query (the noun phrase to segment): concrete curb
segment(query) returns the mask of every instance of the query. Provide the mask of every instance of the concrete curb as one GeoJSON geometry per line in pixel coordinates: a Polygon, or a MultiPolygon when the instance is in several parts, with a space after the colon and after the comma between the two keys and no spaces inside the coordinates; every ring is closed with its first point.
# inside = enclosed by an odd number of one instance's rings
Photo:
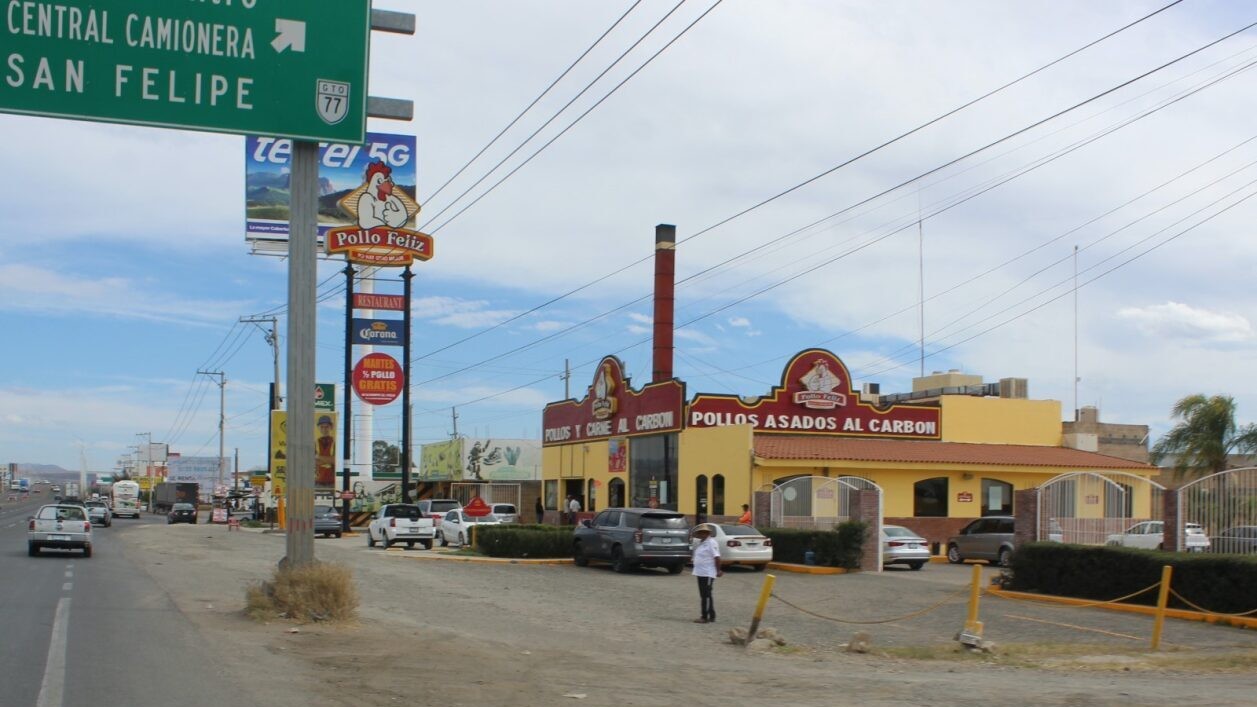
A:
{"type": "MultiPolygon", "coordinates": [[[[1111,603],[1097,603],[1093,600],[1039,594],[1006,590],[991,586],[986,588],[986,593],[998,597],[1013,600],[1020,599],[1061,604],[1069,606],[1083,606],[1121,612],[1141,614],[1152,616],[1156,614],[1156,607],[1140,605],[1111,603]]],[[[1221,624],[1250,629],[1257,629],[1257,617],[1247,617],[1233,616],[1178,609],[1166,609],[1165,617],[1217,624],[1221,624]]]]}
{"type": "Polygon", "coordinates": [[[766,566],[771,569],[788,572],[817,575],[836,575],[849,573],[851,571],[844,568],[826,567],[788,563],[775,562],[771,562],[766,566]]]}

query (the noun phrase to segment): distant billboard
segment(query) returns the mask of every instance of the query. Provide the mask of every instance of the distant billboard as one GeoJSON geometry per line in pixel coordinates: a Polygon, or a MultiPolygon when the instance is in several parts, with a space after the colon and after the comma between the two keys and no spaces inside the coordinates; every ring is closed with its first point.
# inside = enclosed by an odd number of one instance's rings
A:
{"type": "Polygon", "coordinates": [[[529,481],[540,480],[541,458],[541,443],[537,440],[473,438],[461,438],[456,440],[423,445],[421,454],[420,479],[427,481],[447,480],[454,481],[529,481]]]}
{"type": "Polygon", "coordinates": [[[212,484],[217,482],[219,476],[220,462],[220,457],[180,457],[168,459],[166,481],[179,481],[196,482],[204,484],[212,484]]]}

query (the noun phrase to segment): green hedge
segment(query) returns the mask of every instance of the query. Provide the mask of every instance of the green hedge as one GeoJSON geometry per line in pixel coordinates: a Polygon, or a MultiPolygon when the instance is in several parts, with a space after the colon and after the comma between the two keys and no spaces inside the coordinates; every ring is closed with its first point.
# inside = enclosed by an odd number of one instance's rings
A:
{"type": "MultiPolygon", "coordinates": [[[[1032,543],[1020,547],[1014,554],[1001,584],[1008,589],[1105,601],[1121,597],[1159,582],[1163,565],[1173,566],[1171,588],[1197,605],[1217,613],[1240,613],[1257,609],[1257,557],[1200,553],[1176,553],[1103,546],[1085,546],[1056,543],[1032,543]]],[[[1155,605],[1158,593],[1151,591],[1127,600],[1131,603],[1155,605]]],[[[1170,595],[1170,607],[1191,608],[1170,595]]]]}
{"type": "Polygon", "coordinates": [[[868,526],[861,522],[849,521],[836,526],[834,530],[814,530],[783,528],[759,528],[760,532],[771,539],[773,544],[773,561],[803,564],[807,550],[814,551],[816,565],[855,569],[860,566],[864,539],[868,526]]]}
{"type": "Polygon", "coordinates": [[[572,536],[573,530],[571,526],[527,525],[505,524],[507,525],[487,525],[476,529],[477,550],[487,555],[495,557],[524,558],[549,558],[570,557],[572,553],[572,536]]]}

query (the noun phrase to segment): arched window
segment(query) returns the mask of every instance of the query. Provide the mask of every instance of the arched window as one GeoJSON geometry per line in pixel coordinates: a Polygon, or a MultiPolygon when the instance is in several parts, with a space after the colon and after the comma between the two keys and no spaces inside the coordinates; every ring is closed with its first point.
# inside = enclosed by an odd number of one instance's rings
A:
{"type": "Polygon", "coordinates": [[[625,485],[623,479],[612,479],[609,485],[609,494],[607,506],[613,508],[620,508],[624,507],[625,490],[625,485]]]}
{"type": "Polygon", "coordinates": [[[949,481],[947,477],[936,477],[916,482],[914,486],[914,517],[948,517],[949,481]]]}
{"type": "Polygon", "coordinates": [[[587,483],[587,490],[585,507],[583,510],[591,513],[596,511],[596,487],[594,479],[589,479],[587,483]]]}
{"type": "Polygon", "coordinates": [[[1013,515],[1013,488],[1012,484],[995,479],[983,478],[981,484],[982,503],[981,512],[983,516],[994,515],[1013,515]]]}
{"type": "Polygon", "coordinates": [[[714,515],[725,515],[725,480],[723,474],[717,474],[712,477],[712,496],[711,513],[714,515]]]}
{"type": "Polygon", "coordinates": [[[696,478],[696,485],[695,498],[696,502],[695,513],[705,517],[709,513],[708,500],[708,476],[699,474],[696,478]]]}

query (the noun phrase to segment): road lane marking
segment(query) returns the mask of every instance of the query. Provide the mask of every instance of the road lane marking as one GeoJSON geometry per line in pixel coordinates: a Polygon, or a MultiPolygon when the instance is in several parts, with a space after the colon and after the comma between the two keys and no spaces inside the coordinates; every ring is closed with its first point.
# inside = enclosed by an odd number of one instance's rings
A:
{"type": "Polygon", "coordinates": [[[64,597],[59,600],[56,608],[44,674],[36,707],[62,707],[63,702],[66,666],[66,654],[69,612],[71,598],[64,597]]]}
{"type": "Polygon", "coordinates": [[[72,582],[65,582],[62,586],[62,590],[64,591],[68,591],[72,590],[72,582]]]}
{"type": "Polygon", "coordinates": [[[65,574],[64,572],[66,578],[72,578],[73,576],[73,570],[66,570],[65,574]]]}

